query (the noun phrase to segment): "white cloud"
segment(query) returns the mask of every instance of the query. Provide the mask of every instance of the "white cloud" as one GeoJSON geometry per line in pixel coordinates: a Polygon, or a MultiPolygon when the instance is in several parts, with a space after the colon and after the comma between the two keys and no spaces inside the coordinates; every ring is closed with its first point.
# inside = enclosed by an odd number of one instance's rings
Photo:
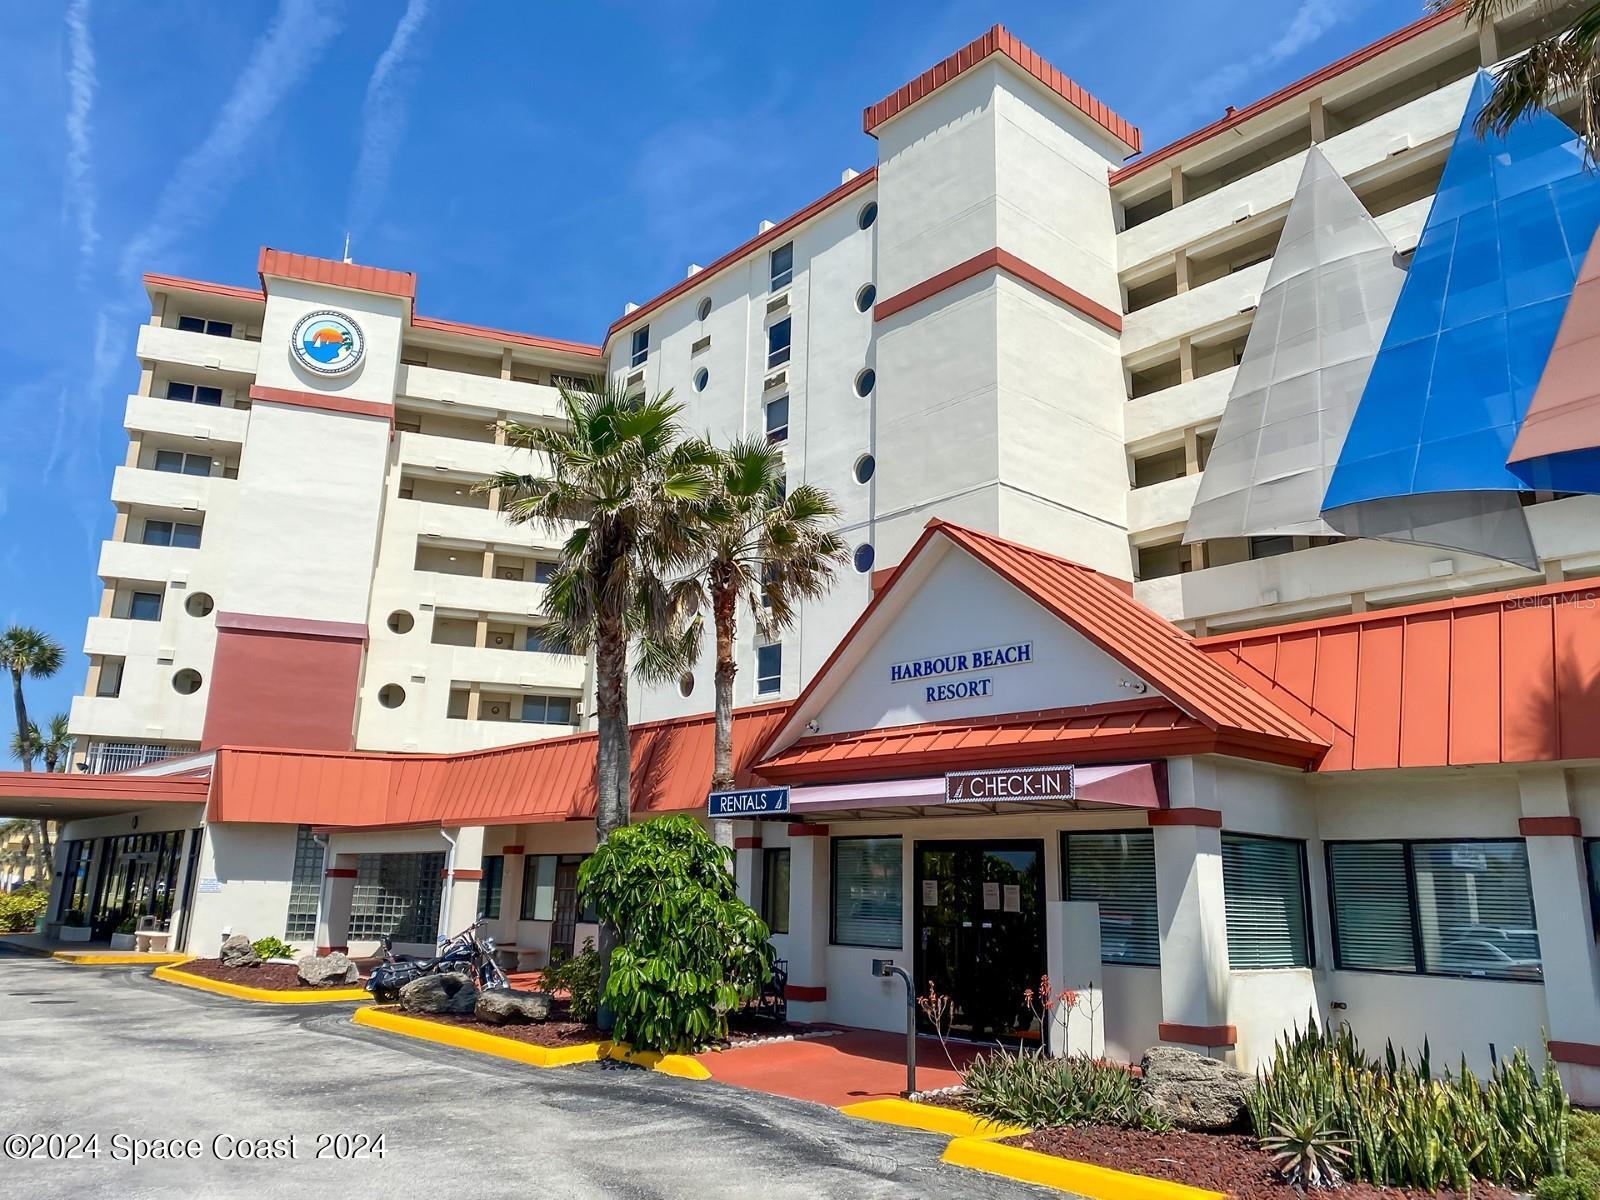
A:
{"type": "Polygon", "coordinates": [[[66,115],[66,208],[76,227],[80,261],[80,281],[85,277],[99,240],[97,228],[91,152],[92,133],[91,120],[97,83],[96,65],[89,25],[89,0],[73,0],[66,13],[68,56],[67,80],[69,97],[66,115]]]}
{"type": "Polygon", "coordinates": [[[242,169],[244,152],[257,131],[313,65],[338,31],[343,16],[324,0],[283,0],[275,19],[245,65],[219,117],[203,141],[187,155],[169,177],[150,223],[128,243],[121,261],[122,274],[128,278],[145,269],[159,269],[161,259],[219,204],[242,169]]]}
{"type": "Polygon", "coordinates": [[[367,86],[363,107],[362,143],[354,175],[346,228],[359,232],[369,227],[381,202],[399,146],[406,115],[402,93],[405,83],[404,68],[413,43],[427,14],[430,0],[409,0],[389,42],[376,64],[367,86]]]}

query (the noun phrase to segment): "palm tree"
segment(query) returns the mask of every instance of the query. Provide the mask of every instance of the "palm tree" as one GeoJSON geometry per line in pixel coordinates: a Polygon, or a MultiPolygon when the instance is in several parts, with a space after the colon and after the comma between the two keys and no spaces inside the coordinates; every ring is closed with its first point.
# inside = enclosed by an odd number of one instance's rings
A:
{"type": "MultiPolygon", "coordinates": [[[[1574,8],[1561,26],[1529,47],[1526,52],[1496,72],[1495,90],[1475,122],[1479,136],[1491,133],[1503,135],[1519,120],[1575,96],[1579,102],[1579,129],[1591,163],[1600,158],[1600,61],[1600,2],[1574,8]]],[[[1520,6],[1523,0],[1465,0],[1464,14],[1468,23],[1490,24],[1498,17],[1520,6]]],[[[1431,0],[1434,9],[1450,7],[1456,0],[1431,0]]],[[[1540,8],[1553,11],[1564,6],[1547,0],[1540,8]]]]}
{"type": "MultiPolygon", "coordinates": [[[[682,589],[669,582],[687,573],[697,560],[702,525],[699,516],[711,491],[719,456],[706,441],[685,438],[670,392],[648,399],[609,386],[595,393],[560,388],[565,427],[505,424],[507,443],[542,455],[545,475],[503,471],[477,485],[483,490],[500,490],[507,519],[567,533],[560,563],[547,585],[544,602],[553,638],[577,653],[595,652],[597,749],[597,841],[629,822],[631,780],[627,680],[630,647],[648,642],[664,646],[679,640],[687,618],[682,589]]],[[[599,936],[603,978],[616,932],[603,923],[599,936]]]]}
{"type": "MultiPolygon", "coordinates": [[[[46,634],[35,628],[17,625],[9,627],[0,637],[0,664],[11,672],[17,736],[23,743],[28,740],[32,727],[27,716],[22,681],[25,675],[36,678],[51,677],[62,667],[64,655],[61,646],[46,634]]],[[[23,771],[32,771],[32,755],[20,757],[23,771]]]]}
{"type": "Polygon", "coordinates": [[[700,591],[696,607],[711,610],[715,639],[715,742],[712,790],[728,790],[734,787],[732,736],[734,686],[738,668],[735,653],[740,601],[746,602],[759,634],[771,639],[794,623],[800,602],[822,598],[832,585],[835,568],[849,557],[845,541],[832,531],[839,509],[828,493],[808,484],[784,493],[785,471],[783,454],[759,437],[739,440],[721,452],[715,490],[703,516],[709,534],[703,566],[692,583],[700,591]]]}
{"type": "Polygon", "coordinates": [[[30,721],[25,732],[19,731],[12,734],[9,743],[10,754],[20,763],[24,763],[24,770],[31,770],[33,761],[40,754],[41,738],[37,725],[30,721]]]}
{"type": "Polygon", "coordinates": [[[58,713],[50,718],[47,736],[41,737],[37,726],[33,726],[33,738],[39,754],[44,759],[45,771],[53,773],[66,770],[75,739],[68,729],[68,714],[58,713]]]}

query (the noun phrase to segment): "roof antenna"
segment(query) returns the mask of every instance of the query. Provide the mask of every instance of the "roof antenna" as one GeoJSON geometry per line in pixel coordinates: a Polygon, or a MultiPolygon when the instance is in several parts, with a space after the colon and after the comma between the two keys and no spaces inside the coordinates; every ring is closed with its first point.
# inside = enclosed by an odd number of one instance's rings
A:
{"type": "Polygon", "coordinates": [[[347,231],[345,238],[344,245],[343,257],[342,261],[346,264],[350,264],[352,261],[350,254],[350,233],[347,231]]]}

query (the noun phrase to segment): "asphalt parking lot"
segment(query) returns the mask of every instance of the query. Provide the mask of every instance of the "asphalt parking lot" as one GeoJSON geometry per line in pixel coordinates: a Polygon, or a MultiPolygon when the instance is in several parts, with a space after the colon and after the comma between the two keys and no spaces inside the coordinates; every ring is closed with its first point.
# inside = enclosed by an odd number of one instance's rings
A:
{"type": "Polygon", "coordinates": [[[774,1198],[1037,1197],[1057,1194],[938,1164],[943,1139],[848,1119],[824,1107],[707,1082],[688,1082],[618,1065],[539,1070],[351,1026],[348,1006],[274,1007],[215,998],[155,981],[142,968],[88,968],[0,955],[0,1177],[6,1197],[221,1197],[426,1195],[429,1188],[453,1195],[663,1198],[768,1197],[774,1198]],[[42,1157],[16,1159],[18,1133],[78,1139],[25,1149],[42,1157]]]}

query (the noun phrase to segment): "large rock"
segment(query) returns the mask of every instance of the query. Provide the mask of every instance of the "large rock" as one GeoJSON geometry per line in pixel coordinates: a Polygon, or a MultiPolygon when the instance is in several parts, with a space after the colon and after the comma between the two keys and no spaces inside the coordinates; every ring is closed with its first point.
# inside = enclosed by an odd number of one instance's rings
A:
{"type": "Polygon", "coordinates": [[[1177,1128],[1200,1132],[1225,1132],[1241,1126],[1246,1113],[1246,1099],[1255,1081],[1226,1064],[1198,1053],[1173,1047],[1157,1046],[1146,1051],[1141,1064],[1143,1076],[1139,1092],[1140,1104],[1163,1117],[1177,1128]]]}
{"type": "Polygon", "coordinates": [[[234,934],[227,937],[222,943],[219,954],[219,962],[226,967],[258,967],[262,960],[255,952],[249,938],[242,934],[234,934]]]}
{"type": "Polygon", "coordinates": [[[320,988],[353,985],[359,981],[359,970],[344,953],[333,952],[324,956],[308,954],[297,959],[297,972],[299,980],[303,985],[320,988]]]}
{"type": "Polygon", "coordinates": [[[550,1013],[552,997],[549,993],[496,988],[479,992],[473,1011],[478,1020],[496,1025],[546,1022],[550,1013]]]}
{"type": "Polygon", "coordinates": [[[404,1010],[412,1012],[442,1014],[472,1014],[479,993],[472,980],[465,975],[453,972],[441,972],[422,976],[404,985],[399,992],[400,1005],[404,1010]]]}

